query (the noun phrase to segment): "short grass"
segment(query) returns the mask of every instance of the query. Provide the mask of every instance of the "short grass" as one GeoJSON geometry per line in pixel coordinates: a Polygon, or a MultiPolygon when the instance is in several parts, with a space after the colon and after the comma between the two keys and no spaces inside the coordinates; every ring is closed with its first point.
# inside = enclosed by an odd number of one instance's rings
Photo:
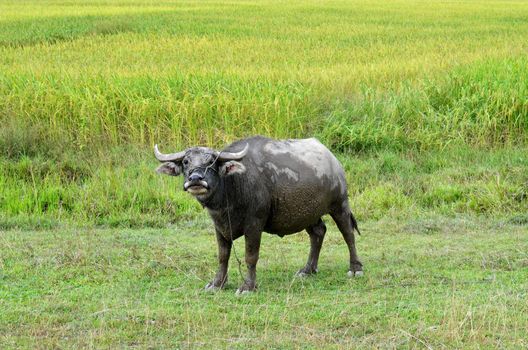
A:
{"type": "MultiPolygon", "coordinates": [[[[310,241],[305,233],[282,238],[265,234],[258,269],[259,290],[255,294],[236,297],[234,292],[240,280],[235,259],[231,259],[230,281],[226,290],[212,294],[201,291],[216,269],[216,245],[210,222],[202,216],[194,221],[159,230],[76,229],[33,231],[0,231],[0,341],[3,349],[24,348],[277,348],[522,348],[528,347],[528,303],[528,227],[525,222],[507,223],[500,220],[432,217],[414,220],[368,222],[361,225],[363,235],[358,238],[358,249],[365,266],[365,277],[360,279],[347,279],[347,249],[339,233],[331,224],[322,252],[319,275],[303,279],[293,277],[294,272],[304,264],[310,241]]],[[[236,241],[237,254],[243,256],[243,243],[236,241]]]]}

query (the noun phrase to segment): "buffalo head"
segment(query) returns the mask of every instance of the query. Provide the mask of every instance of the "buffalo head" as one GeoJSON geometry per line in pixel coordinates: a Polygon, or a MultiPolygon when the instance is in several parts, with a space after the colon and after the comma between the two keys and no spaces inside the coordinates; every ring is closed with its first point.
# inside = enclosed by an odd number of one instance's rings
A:
{"type": "Polygon", "coordinates": [[[223,177],[245,172],[245,166],[239,161],[247,154],[249,145],[247,143],[243,150],[236,152],[218,151],[204,147],[194,147],[177,153],[165,154],[159,152],[157,145],[154,148],[154,152],[157,159],[164,163],[157,168],[157,172],[163,174],[173,176],[184,175],[184,190],[201,199],[206,198],[213,193],[223,177]]]}

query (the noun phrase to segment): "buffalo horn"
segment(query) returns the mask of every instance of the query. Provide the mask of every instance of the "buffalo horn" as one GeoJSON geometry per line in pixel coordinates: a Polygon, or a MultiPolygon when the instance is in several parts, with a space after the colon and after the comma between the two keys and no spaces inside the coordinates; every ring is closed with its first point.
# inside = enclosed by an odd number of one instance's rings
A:
{"type": "Polygon", "coordinates": [[[157,143],[154,147],[154,149],[155,157],[161,162],[166,162],[173,161],[171,162],[177,161],[181,161],[185,155],[185,151],[177,152],[178,153],[164,154],[158,151],[158,147],[157,143]]]}
{"type": "Polygon", "coordinates": [[[236,160],[240,160],[247,154],[249,146],[246,142],[246,144],[243,150],[238,152],[231,152],[221,151],[218,157],[218,160],[223,161],[236,160]]]}

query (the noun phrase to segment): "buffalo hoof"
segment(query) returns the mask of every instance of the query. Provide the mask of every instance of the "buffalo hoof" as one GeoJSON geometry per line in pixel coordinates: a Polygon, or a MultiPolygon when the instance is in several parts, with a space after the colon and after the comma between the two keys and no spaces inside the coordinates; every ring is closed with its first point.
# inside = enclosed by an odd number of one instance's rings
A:
{"type": "Polygon", "coordinates": [[[247,284],[243,284],[240,288],[238,288],[235,294],[235,295],[239,296],[253,292],[256,290],[256,286],[252,286],[247,284]]]}
{"type": "Polygon", "coordinates": [[[362,277],[364,275],[363,271],[359,270],[360,271],[348,271],[347,276],[352,278],[353,277],[362,277]]]}
{"type": "Polygon", "coordinates": [[[254,292],[250,290],[245,290],[237,289],[237,291],[235,293],[236,296],[240,296],[254,292]]]}
{"type": "Polygon", "coordinates": [[[224,288],[224,285],[219,286],[214,284],[212,281],[205,286],[204,290],[210,292],[214,292],[220,290],[224,288]]]}
{"type": "Polygon", "coordinates": [[[310,268],[306,268],[306,267],[297,272],[295,275],[297,277],[301,277],[301,278],[316,274],[319,271],[316,269],[310,268]]]}

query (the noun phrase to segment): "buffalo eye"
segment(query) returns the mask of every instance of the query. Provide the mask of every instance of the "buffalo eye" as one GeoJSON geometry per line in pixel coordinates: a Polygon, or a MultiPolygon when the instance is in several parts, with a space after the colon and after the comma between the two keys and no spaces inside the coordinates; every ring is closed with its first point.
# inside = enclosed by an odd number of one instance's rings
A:
{"type": "Polygon", "coordinates": [[[184,165],[188,165],[189,161],[186,159],[184,159],[183,162],[184,165]]]}

